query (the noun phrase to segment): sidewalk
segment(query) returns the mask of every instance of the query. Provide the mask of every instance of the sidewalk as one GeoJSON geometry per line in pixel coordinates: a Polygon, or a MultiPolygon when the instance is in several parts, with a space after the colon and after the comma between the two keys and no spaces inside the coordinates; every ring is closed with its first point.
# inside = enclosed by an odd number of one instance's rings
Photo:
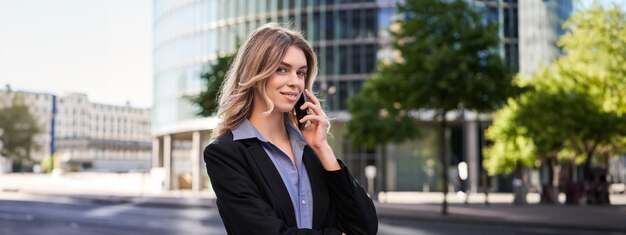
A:
{"type": "MultiPolygon", "coordinates": [[[[390,192],[379,196],[383,203],[375,202],[380,220],[395,219],[450,223],[477,223],[498,226],[516,226],[562,228],[588,230],[626,232],[626,194],[611,194],[611,201],[616,205],[604,206],[541,205],[534,203],[538,201],[538,194],[529,194],[528,199],[531,204],[523,206],[514,206],[510,203],[514,197],[510,194],[489,194],[490,205],[484,205],[484,194],[470,194],[467,205],[453,193],[448,195],[449,206],[447,215],[440,214],[442,197],[442,193],[402,192],[390,192]]],[[[139,180],[135,174],[122,176],[95,174],[67,175],[60,177],[54,177],[47,175],[21,174],[0,174],[0,200],[35,200],[62,203],[85,203],[112,204],[131,203],[140,206],[173,207],[192,207],[209,208],[214,206],[214,196],[208,192],[195,193],[187,191],[177,191],[163,192],[150,190],[144,179],[139,180]]]]}

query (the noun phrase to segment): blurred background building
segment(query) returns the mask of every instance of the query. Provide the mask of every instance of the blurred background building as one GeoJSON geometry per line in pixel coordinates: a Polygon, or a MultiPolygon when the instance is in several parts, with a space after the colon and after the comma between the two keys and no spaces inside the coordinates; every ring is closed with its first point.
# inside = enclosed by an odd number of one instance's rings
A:
{"type": "Polygon", "coordinates": [[[528,75],[543,66],[547,66],[557,57],[561,54],[561,50],[557,45],[557,41],[560,36],[565,33],[561,26],[565,19],[569,18],[574,7],[572,1],[554,1],[532,0],[519,1],[519,45],[520,51],[519,55],[520,67],[520,73],[528,75]]]}
{"type": "Polygon", "coordinates": [[[28,107],[37,120],[41,133],[34,138],[38,148],[33,151],[32,159],[38,162],[51,155],[53,105],[56,103],[55,127],[54,139],[55,153],[64,163],[65,170],[109,171],[150,170],[151,143],[150,124],[150,108],[134,108],[128,103],[124,106],[91,103],[88,99],[87,95],[78,93],[68,93],[57,95],[45,93],[22,91],[13,91],[8,87],[0,91],[1,95],[0,107],[10,106],[14,97],[18,96],[28,107]]]}
{"type": "MultiPolygon", "coordinates": [[[[206,64],[215,60],[218,56],[235,51],[237,39],[244,40],[252,30],[268,22],[284,23],[304,32],[317,51],[320,73],[314,89],[325,103],[330,117],[334,120],[332,145],[337,155],[344,160],[358,180],[365,185],[364,167],[369,164],[378,166],[376,190],[403,191],[435,190],[438,180],[433,173],[437,165],[437,126],[430,121],[433,114],[428,112],[419,115],[423,118],[422,138],[402,144],[389,146],[384,161],[380,149],[373,151],[357,150],[343,137],[348,119],[346,99],[356,93],[376,66],[377,61],[392,56],[388,28],[399,16],[395,7],[399,0],[154,0],[154,92],[152,120],[153,140],[153,167],[164,169],[166,176],[165,188],[176,189],[189,182],[182,179],[192,177],[191,187],[195,190],[206,189],[208,183],[201,152],[208,142],[210,131],[217,123],[216,118],[199,118],[194,114],[196,110],[185,97],[196,94],[204,88],[199,76],[206,64]]],[[[500,26],[499,35],[502,39],[498,49],[511,71],[533,72],[540,64],[550,62],[560,51],[554,40],[563,33],[559,26],[572,12],[571,0],[485,0],[467,0],[475,7],[486,11],[485,20],[498,22],[500,26]]],[[[456,166],[460,161],[469,162],[469,190],[477,191],[482,159],[483,132],[489,122],[488,118],[478,121],[476,113],[454,112],[450,114],[450,179],[456,179],[456,166]]],[[[492,185],[506,191],[510,186],[496,183],[492,185]]]]}

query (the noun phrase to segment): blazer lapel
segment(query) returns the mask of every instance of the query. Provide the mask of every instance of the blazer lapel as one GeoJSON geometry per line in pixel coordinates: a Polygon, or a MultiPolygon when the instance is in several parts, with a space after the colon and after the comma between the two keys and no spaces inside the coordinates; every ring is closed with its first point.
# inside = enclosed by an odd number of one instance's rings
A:
{"type": "Polygon", "coordinates": [[[264,178],[265,182],[269,187],[274,199],[278,202],[280,209],[285,217],[289,226],[297,226],[295,213],[289,193],[277,169],[261,145],[257,140],[247,140],[245,142],[252,157],[264,178]]]}
{"type": "Polygon", "coordinates": [[[325,184],[324,171],[323,167],[321,163],[315,154],[309,146],[305,146],[303,154],[303,158],[304,164],[307,170],[311,187],[313,198],[313,225],[312,223],[313,229],[323,227],[324,219],[327,215],[328,211],[327,210],[329,202],[328,194],[328,190],[325,184]]]}

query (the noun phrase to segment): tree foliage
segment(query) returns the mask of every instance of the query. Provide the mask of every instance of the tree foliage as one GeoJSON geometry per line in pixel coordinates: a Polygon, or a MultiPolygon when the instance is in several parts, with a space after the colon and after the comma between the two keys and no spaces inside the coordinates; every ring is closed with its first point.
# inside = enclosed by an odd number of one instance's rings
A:
{"type": "Polygon", "coordinates": [[[392,30],[393,44],[397,57],[395,62],[387,70],[387,77],[393,81],[392,89],[381,92],[387,96],[401,102],[408,109],[420,109],[425,108],[446,111],[462,108],[480,111],[491,111],[500,106],[511,93],[512,89],[511,78],[507,72],[497,50],[499,40],[497,31],[499,26],[492,22],[484,22],[482,14],[461,0],[450,1],[430,0],[409,0],[399,7],[400,12],[406,15],[405,19],[396,22],[399,26],[397,30],[392,30]]]}
{"type": "MultiPolygon", "coordinates": [[[[400,12],[405,15],[405,19],[397,21],[391,30],[394,50],[392,63],[381,63],[375,75],[367,81],[360,94],[352,100],[350,110],[353,118],[368,117],[363,120],[381,116],[379,110],[395,110],[387,114],[405,114],[422,109],[433,109],[444,112],[460,108],[481,111],[488,111],[500,106],[514,91],[509,74],[505,68],[497,51],[498,43],[497,25],[483,20],[481,13],[469,6],[464,1],[410,0],[399,6],[400,12]],[[380,97],[379,101],[368,97],[380,97]],[[371,102],[364,106],[366,101],[371,102]]],[[[390,125],[380,124],[371,134],[379,133],[379,137],[371,140],[384,141],[389,140],[400,141],[411,136],[398,132],[395,137],[387,137],[388,133],[393,134],[398,131],[396,123],[390,121],[390,125]]],[[[368,131],[359,128],[375,128],[364,125],[353,125],[352,133],[368,131]]],[[[409,120],[403,116],[399,120],[409,120]]]]}
{"type": "Polygon", "coordinates": [[[197,95],[189,97],[189,99],[198,109],[197,115],[207,117],[215,114],[219,105],[218,100],[219,91],[234,58],[236,54],[232,53],[223,56],[219,56],[216,61],[209,63],[206,70],[199,76],[206,85],[202,91],[197,95]]]}
{"type": "Polygon", "coordinates": [[[558,59],[554,64],[541,74],[531,77],[526,83],[534,89],[536,94],[547,94],[547,97],[536,97],[534,102],[528,102],[529,113],[536,112],[542,112],[547,114],[534,118],[535,124],[549,130],[557,130],[553,134],[565,139],[568,147],[574,150],[580,155],[586,155],[588,165],[598,149],[616,149],[620,138],[626,137],[625,121],[626,97],[622,94],[626,87],[626,14],[616,6],[606,8],[596,3],[591,8],[577,12],[565,24],[568,33],[560,38],[559,43],[563,48],[565,55],[558,59]],[[548,114],[553,115],[555,120],[548,122],[540,119],[548,114]],[[549,102],[553,102],[552,106],[544,105],[549,102]]]}
{"type": "Polygon", "coordinates": [[[576,13],[564,24],[568,32],[560,38],[559,45],[563,47],[565,55],[557,61],[556,68],[566,79],[561,82],[566,89],[578,91],[587,94],[606,111],[615,112],[620,115],[626,113],[626,97],[622,94],[626,87],[626,13],[617,5],[606,8],[596,2],[591,8],[576,13]]]}
{"type": "Polygon", "coordinates": [[[351,115],[351,120],[348,124],[348,136],[355,145],[363,145],[370,149],[372,149],[379,144],[385,144],[391,142],[400,142],[415,137],[418,133],[415,123],[415,119],[409,116],[407,111],[402,108],[399,102],[391,104],[384,101],[376,89],[376,83],[381,80],[375,73],[365,84],[359,93],[355,95],[348,100],[349,107],[348,110],[351,115]]]}
{"type": "MultiPolygon", "coordinates": [[[[492,22],[487,22],[483,17],[486,12],[480,12],[462,0],[447,1],[439,0],[408,0],[397,7],[404,18],[395,22],[390,29],[393,44],[392,61],[388,63],[382,63],[374,79],[370,79],[365,83],[371,83],[376,95],[381,100],[377,107],[389,110],[392,106],[398,114],[409,113],[423,109],[438,111],[441,121],[440,148],[443,184],[447,186],[447,158],[444,134],[446,127],[445,113],[457,109],[464,109],[480,111],[490,111],[500,106],[513,91],[511,79],[497,51],[499,39],[497,31],[499,27],[492,22]]],[[[385,140],[383,133],[401,132],[392,125],[378,125],[380,134],[378,140],[385,140]]],[[[351,108],[353,117],[359,117],[358,112],[368,112],[369,117],[380,116],[376,109],[366,110],[351,108]]],[[[445,198],[441,212],[447,213],[445,198]]],[[[362,96],[367,97],[369,91],[364,88],[362,96]]],[[[447,193],[447,187],[443,186],[444,194],[447,193]]],[[[406,137],[402,133],[398,133],[398,137],[406,137]]],[[[363,128],[367,125],[358,125],[363,128]]]]}
{"type": "Polygon", "coordinates": [[[576,123],[571,130],[575,131],[571,145],[579,153],[587,156],[585,167],[587,169],[597,149],[615,149],[620,148],[621,139],[626,138],[626,130],[624,124],[626,117],[626,96],[622,95],[626,87],[626,13],[617,5],[606,8],[596,2],[591,8],[579,12],[566,22],[565,26],[568,31],[558,42],[564,49],[565,55],[556,62],[554,68],[561,77],[555,82],[558,86],[548,83],[538,83],[541,89],[552,90],[562,89],[570,94],[574,93],[585,98],[586,103],[578,104],[577,108],[583,116],[576,116],[572,115],[571,120],[576,123]],[[596,110],[591,111],[595,106],[596,110]]]}
{"type": "Polygon", "coordinates": [[[0,136],[0,141],[2,144],[2,148],[0,148],[0,155],[7,157],[15,163],[13,164],[21,165],[31,161],[31,150],[37,148],[34,138],[40,131],[40,129],[34,116],[29,110],[28,106],[25,105],[19,93],[9,94],[7,93],[11,91],[3,91],[6,93],[2,94],[2,99],[12,99],[8,106],[0,108],[0,132],[3,132],[0,136]]]}
{"type": "Polygon", "coordinates": [[[493,118],[493,122],[490,127],[486,130],[485,134],[486,138],[493,141],[493,144],[484,148],[484,154],[485,158],[483,164],[489,175],[495,175],[503,173],[509,174],[515,171],[520,167],[532,167],[536,159],[536,148],[532,139],[527,137],[528,130],[524,126],[516,125],[516,121],[519,115],[520,109],[518,102],[514,99],[509,99],[507,105],[495,113],[493,118]]]}

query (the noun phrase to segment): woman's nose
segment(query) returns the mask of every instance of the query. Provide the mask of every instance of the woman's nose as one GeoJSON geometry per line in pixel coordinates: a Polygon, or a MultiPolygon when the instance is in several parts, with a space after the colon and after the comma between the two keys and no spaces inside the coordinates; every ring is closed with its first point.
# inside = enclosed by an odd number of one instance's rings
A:
{"type": "Polygon", "coordinates": [[[291,73],[289,74],[288,85],[291,86],[297,86],[300,81],[299,77],[298,77],[297,73],[291,73]]]}

